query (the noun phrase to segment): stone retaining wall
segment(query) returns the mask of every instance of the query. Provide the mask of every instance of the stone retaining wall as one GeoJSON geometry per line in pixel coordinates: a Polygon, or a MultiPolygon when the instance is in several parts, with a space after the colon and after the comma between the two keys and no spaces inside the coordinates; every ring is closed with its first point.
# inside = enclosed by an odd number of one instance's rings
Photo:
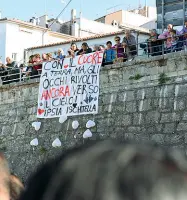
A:
{"type": "Polygon", "coordinates": [[[41,128],[37,133],[31,125],[36,119],[38,88],[38,80],[33,80],[27,83],[18,83],[0,87],[0,149],[5,152],[12,170],[25,180],[32,170],[33,172],[34,167],[43,162],[50,157],[53,157],[64,149],[71,147],[78,143],[82,143],[87,142],[82,139],[82,134],[86,129],[85,124],[90,119],[96,121],[96,126],[91,130],[93,134],[93,140],[110,138],[131,139],[138,141],[154,141],[159,144],[166,146],[180,149],[183,151],[187,151],[187,54],[182,52],[147,59],[143,58],[129,63],[125,63],[108,66],[102,69],[100,73],[100,86],[99,113],[96,115],[90,115],[75,117],[70,117],[64,124],[60,124],[57,119],[38,120],[42,122],[41,128]],[[71,122],[76,119],[80,122],[80,129],[76,132],[72,131],[71,122]],[[58,137],[62,142],[62,148],[56,149],[52,147],[52,142],[58,137]],[[38,147],[34,148],[30,146],[30,141],[36,137],[40,140],[38,147]]]}

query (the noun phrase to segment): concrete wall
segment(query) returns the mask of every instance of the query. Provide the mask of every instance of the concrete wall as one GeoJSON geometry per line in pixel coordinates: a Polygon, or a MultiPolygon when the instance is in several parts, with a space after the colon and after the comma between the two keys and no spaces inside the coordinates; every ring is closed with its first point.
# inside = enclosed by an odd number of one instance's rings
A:
{"type": "Polygon", "coordinates": [[[187,152],[187,58],[187,53],[181,52],[162,57],[158,57],[147,59],[139,59],[129,63],[119,64],[102,68],[100,75],[99,113],[96,115],[88,115],[76,117],[70,117],[64,124],[60,124],[57,119],[38,120],[42,122],[41,128],[37,133],[31,125],[36,119],[38,91],[38,84],[36,79],[32,82],[0,87],[0,149],[4,152],[8,159],[12,170],[25,180],[30,172],[34,170],[34,167],[43,162],[50,157],[53,157],[64,149],[71,147],[78,143],[88,142],[82,139],[82,133],[86,130],[85,125],[88,119],[95,120],[97,126],[90,130],[93,132],[93,140],[110,138],[131,139],[138,141],[153,141],[167,147],[177,148],[187,152]],[[52,148],[52,142],[58,137],[62,142],[62,147],[58,149],[52,148]],[[71,124],[73,120],[79,120],[80,127],[76,132],[72,130],[71,124]],[[34,148],[29,145],[30,141],[36,137],[40,140],[38,147],[34,148]],[[143,78],[137,78],[138,76],[143,78]]]}

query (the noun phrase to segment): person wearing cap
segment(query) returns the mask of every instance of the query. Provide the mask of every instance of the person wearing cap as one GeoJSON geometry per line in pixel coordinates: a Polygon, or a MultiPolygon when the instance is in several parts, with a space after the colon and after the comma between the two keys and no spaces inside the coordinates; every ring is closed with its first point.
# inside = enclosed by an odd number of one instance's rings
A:
{"type": "Polygon", "coordinates": [[[77,55],[80,55],[92,53],[92,49],[90,48],[89,47],[87,43],[85,41],[82,45],[81,49],[82,50],[78,51],[77,55]]]}

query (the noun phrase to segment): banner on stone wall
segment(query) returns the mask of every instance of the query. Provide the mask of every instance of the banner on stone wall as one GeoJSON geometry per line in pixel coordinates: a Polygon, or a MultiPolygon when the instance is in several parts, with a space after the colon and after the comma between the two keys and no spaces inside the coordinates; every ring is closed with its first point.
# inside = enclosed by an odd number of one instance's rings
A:
{"type": "Polygon", "coordinates": [[[39,90],[38,103],[37,118],[52,118],[64,116],[70,116],[92,114],[96,114],[98,111],[99,84],[99,73],[103,58],[103,52],[96,52],[94,53],[77,56],[74,58],[66,58],[62,61],[57,60],[49,62],[43,63],[42,74],[41,74],[39,90]]]}

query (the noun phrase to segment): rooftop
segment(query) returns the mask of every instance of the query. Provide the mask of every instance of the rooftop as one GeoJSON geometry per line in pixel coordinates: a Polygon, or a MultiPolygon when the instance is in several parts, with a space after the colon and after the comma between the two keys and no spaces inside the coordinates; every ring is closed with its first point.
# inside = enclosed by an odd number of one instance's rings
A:
{"type": "MultiPolygon", "coordinates": [[[[72,42],[76,42],[87,41],[93,39],[101,38],[109,36],[114,36],[119,34],[123,34],[124,32],[124,30],[116,32],[102,34],[98,34],[93,36],[81,38],[73,39],[74,40],[69,40],[57,43],[54,43],[46,45],[32,47],[27,49],[28,50],[30,50],[40,48],[50,47],[53,46],[67,44],[72,42]]],[[[148,29],[144,29],[147,31],[134,30],[140,33],[149,34],[149,30],[148,29]]],[[[141,28],[142,30],[145,28],[141,28]]]]}
{"type": "Polygon", "coordinates": [[[3,18],[1,20],[0,18],[0,23],[7,22],[20,25],[25,26],[29,28],[42,30],[48,32],[52,35],[53,35],[67,39],[76,39],[76,37],[69,35],[57,32],[51,31],[51,29],[49,29],[36,25],[35,25],[30,22],[23,21],[18,19],[12,18],[14,19],[3,18]]]}

